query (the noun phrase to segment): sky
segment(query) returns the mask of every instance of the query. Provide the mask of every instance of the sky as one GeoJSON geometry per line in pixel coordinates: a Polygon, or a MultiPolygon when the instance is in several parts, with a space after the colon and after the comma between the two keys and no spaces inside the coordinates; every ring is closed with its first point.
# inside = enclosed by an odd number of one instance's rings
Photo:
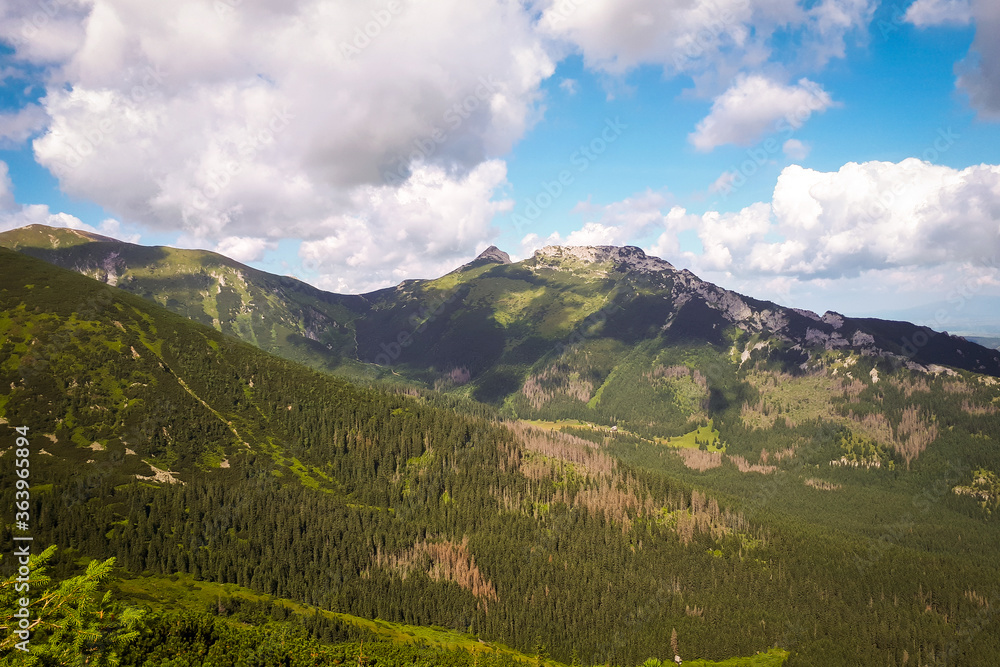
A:
{"type": "Polygon", "coordinates": [[[939,329],[959,330],[975,315],[979,330],[1000,329],[1000,190],[1000,40],[1000,2],[988,0],[263,0],[0,0],[0,231],[36,223],[90,230],[132,242],[214,250],[267,271],[292,275],[334,292],[357,293],[449,272],[493,244],[522,260],[544,245],[634,245],[724,287],[789,306],[867,316],[903,314],[939,329]]]}

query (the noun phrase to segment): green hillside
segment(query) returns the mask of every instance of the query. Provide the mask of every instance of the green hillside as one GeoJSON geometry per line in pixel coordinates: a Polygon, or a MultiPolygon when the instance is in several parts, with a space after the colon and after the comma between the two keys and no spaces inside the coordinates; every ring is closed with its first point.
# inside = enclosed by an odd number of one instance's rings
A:
{"type": "MultiPolygon", "coordinates": [[[[56,572],[68,575],[76,557],[113,558],[128,572],[184,573],[367,618],[458,629],[527,649],[541,641],[555,659],[632,663],[663,652],[662,635],[678,625],[689,653],[719,659],[766,650],[776,640],[763,629],[750,628],[721,637],[683,613],[684,603],[702,597],[699,581],[720,569],[703,545],[722,545],[706,527],[698,532],[704,544],[682,543],[672,522],[659,520],[664,512],[685,512],[690,500],[687,489],[642,479],[580,442],[531,442],[496,423],[432,407],[425,401],[362,389],[275,358],[113,288],[6,250],[0,296],[4,313],[0,403],[6,437],[13,443],[15,426],[29,425],[32,444],[34,538],[61,546],[56,572]],[[682,559],[693,574],[689,592],[668,593],[666,587],[682,559]],[[660,610],[637,621],[631,615],[645,604],[660,610]],[[627,627],[628,633],[609,633],[601,628],[627,627]]],[[[2,455],[3,502],[13,502],[12,449],[2,455]]],[[[0,539],[10,539],[13,526],[5,525],[0,539]]]]}
{"type": "MultiPolygon", "coordinates": [[[[128,581],[139,575],[240,586],[259,594],[354,617],[416,627],[436,626],[568,663],[637,665],[651,657],[670,660],[673,629],[685,660],[724,660],[787,648],[789,665],[991,664],[1000,649],[1000,625],[992,611],[1000,601],[996,475],[1000,468],[1000,383],[968,372],[911,370],[843,349],[814,354],[803,368],[778,341],[717,343],[671,333],[651,339],[638,307],[627,319],[605,318],[608,336],[585,336],[561,355],[567,365],[535,380],[539,390],[503,395],[498,414],[484,408],[448,409],[438,396],[362,388],[267,354],[125,292],[4,249],[0,282],[0,419],[0,504],[13,506],[15,426],[30,427],[33,534],[38,544],[59,544],[53,574],[71,577],[80,558],[116,558],[128,581]],[[573,385],[590,363],[592,390],[573,385]],[[545,420],[546,430],[510,419],[515,415],[545,420]],[[560,422],[571,414],[597,417],[560,422]]],[[[533,314],[557,337],[580,326],[566,314],[591,312],[600,296],[574,283],[581,275],[556,271],[550,279],[566,281],[561,307],[533,314]],[[542,312],[559,313],[547,325],[542,312]]],[[[441,334],[462,332],[446,301],[419,337],[440,321],[452,323],[441,334]]],[[[461,298],[487,306],[503,296],[470,291],[461,298]]],[[[488,368],[517,367],[504,350],[488,368]]],[[[494,264],[467,271],[515,271],[516,265],[494,264]]],[[[428,338],[421,354],[448,354],[428,338]]],[[[446,293],[447,283],[404,287],[446,293]]],[[[5,524],[0,539],[9,544],[15,527],[5,524]]],[[[301,629],[322,642],[319,625],[301,629]]]]}
{"type": "Polygon", "coordinates": [[[352,320],[367,307],[364,298],[338,295],[322,291],[291,277],[268,274],[210,251],[141,246],[75,230],[32,225],[0,234],[0,245],[47,261],[133,293],[179,314],[255,345],[266,351],[322,369],[340,368],[343,373],[351,370],[350,359],[355,359],[352,320]]]}
{"type": "Polygon", "coordinates": [[[835,313],[816,314],[758,300],[717,287],[632,247],[545,248],[526,261],[514,263],[493,247],[473,261],[436,280],[413,280],[365,295],[347,296],[323,292],[292,278],[266,274],[211,252],[143,247],[75,231],[34,225],[0,234],[0,244],[112,284],[280,356],[357,380],[401,383],[467,397],[504,408],[508,417],[582,419],[639,430],[654,425],[653,436],[679,436],[688,430],[690,416],[703,420],[726,399],[706,387],[702,361],[726,357],[734,368],[764,359],[793,374],[851,356],[877,360],[880,373],[901,369],[928,371],[945,366],[1000,376],[1000,353],[959,338],[903,322],[847,318],[835,313]],[[678,353],[678,348],[698,348],[699,362],[678,353]],[[673,376],[681,364],[692,368],[687,379],[673,376]]]}

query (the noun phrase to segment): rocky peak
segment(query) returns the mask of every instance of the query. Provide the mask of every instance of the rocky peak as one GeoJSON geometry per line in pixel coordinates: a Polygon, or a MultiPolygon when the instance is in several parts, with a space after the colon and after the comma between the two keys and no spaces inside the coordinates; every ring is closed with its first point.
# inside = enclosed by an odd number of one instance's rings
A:
{"type": "Polygon", "coordinates": [[[492,245],[475,258],[474,262],[485,261],[503,264],[511,264],[512,262],[509,254],[499,249],[496,246],[492,245]]]}
{"type": "Polygon", "coordinates": [[[535,252],[535,259],[554,260],[560,260],[573,259],[587,263],[611,263],[642,271],[651,272],[675,269],[670,263],[656,257],[649,256],[640,248],[632,246],[547,246],[535,252]]]}

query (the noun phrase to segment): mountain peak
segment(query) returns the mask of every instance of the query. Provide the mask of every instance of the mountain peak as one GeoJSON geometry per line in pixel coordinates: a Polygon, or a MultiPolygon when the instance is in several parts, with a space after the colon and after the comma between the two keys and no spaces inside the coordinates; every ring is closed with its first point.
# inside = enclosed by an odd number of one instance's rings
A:
{"type": "Polygon", "coordinates": [[[3,245],[17,249],[21,247],[55,248],[72,246],[92,242],[121,242],[116,239],[91,232],[72,228],[55,227],[36,223],[2,233],[3,245]]]}
{"type": "Polygon", "coordinates": [[[573,259],[587,263],[600,263],[611,262],[643,271],[652,271],[673,270],[674,268],[670,263],[660,258],[647,255],[641,248],[634,246],[547,246],[535,252],[535,258],[556,260],[573,259]]]}
{"type": "Polygon", "coordinates": [[[494,245],[492,245],[477,256],[473,262],[486,261],[504,264],[511,264],[512,261],[508,253],[501,250],[494,245]]]}

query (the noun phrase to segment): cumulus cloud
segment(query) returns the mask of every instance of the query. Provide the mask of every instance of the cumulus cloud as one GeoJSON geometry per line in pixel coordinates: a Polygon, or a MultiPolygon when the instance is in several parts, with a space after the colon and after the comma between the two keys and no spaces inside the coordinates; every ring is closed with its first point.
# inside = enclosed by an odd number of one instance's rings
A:
{"type": "Polygon", "coordinates": [[[972,21],[972,13],[971,0],[916,0],[906,11],[903,19],[919,27],[943,25],[966,25],[972,21]]]}
{"type": "Polygon", "coordinates": [[[764,272],[827,276],[857,275],[858,271],[883,267],[934,266],[954,261],[974,261],[986,254],[1000,251],[1000,165],[978,165],[959,170],[911,158],[898,163],[883,162],[849,163],[836,172],[821,172],[796,166],[787,167],[779,177],[772,201],[776,232],[785,238],[779,242],[760,241],[745,257],[753,268],[764,272]]]}
{"type": "Polygon", "coordinates": [[[782,146],[783,153],[789,158],[793,160],[804,160],[809,154],[811,149],[809,145],[797,139],[787,139],[782,146]]]}
{"type": "Polygon", "coordinates": [[[750,37],[749,25],[753,15],[751,3],[746,0],[691,1],[669,0],[552,0],[547,3],[540,20],[540,28],[553,37],[567,41],[582,50],[586,62],[591,67],[615,74],[620,74],[639,65],[649,63],[657,64],[675,72],[685,71],[698,62],[710,59],[729,49],[739,49],[747,44],[750,37]]]}
{"type": "Polygon", "coordinates": [[[256,261],[262,259],[266,250],[275,248],[277,244],[264,238],[231,236],[222,239],[216,246],[214,251],[243,263],[256,261]]]}
{"type": "Polygon", "coordinates": [[[675,234],[667,234],[664,230],[674,232],[693,227],[698,217],[686,214],[683,208],[672,204],[672,198],[667,193],[648,190],[618,202],[606,205],[595,205],[589,202],[583,202],[574,207],[573,212],[582,215],[585,221],[581,228],[564,235],[556,231],[544,237],[534,233],[526,235],[521,241],[519,252],[515,255],[523,258],[531,255],[536,249],[549,245],[583,246],[588,245],[619,245],[634,244],[644,236],[659,235],[656,248],[668,255],[672,255],[679,250],[675,234]]]}
{"type": "MultiPolygon", "coordinates": [[[[173,230],[212,246],[226,239],[329,239],[339,221],[363,219],[369,212],[366,196],[388,184],[401,191],[422,187],[420,168],[432,168],[450,183],[467,183],[467,176],[511,148],[542,112],[540,84],[555,68],[525,6],[511,0],[403,2],[393,11],[371,5],[308,0],[231,3],[189,0],[140,6],[124,0],[53,3],[55,15],[27,39],[10,38],[37,9],[36,3],[18,2],[5,8],[7,37],[21,60],[55,63],[43,105],[51,120],[46,133],[33,142],[37,161],[58,176],[63,191],[93,201],[129,221],[140,221],[161,231],[173,230]],[[67,16],[73,16],[79,30],[60,52],[47,47],[67,16]]],[[[420,224],[424,214],[412,206],[396,212],[416,219],[398,221],[399,225],[420,224]]],[[[441,218],[436,232],[445,239],[456,221],[441,218]]],[[[407,237],[395,240],[404,254],[414,249],[407,237]]],[[[475,189],[484,199],[478,206],[488,208],[493,193],[475,189]]],[[[366,245],[385,240],[369,234],[366,245]]]]}
{"type": "Polygon", "coordinates": [[[16,207],[13,189],[13,185],[9,175],[9,168],[6,162],[0,161],[0,212],[5,211],[10,211],[16,207]]]}
{"type": "Polygon", "coordinates": [[[756,68],[773,56],[770,41],[777,31],[785,33],[801,46],[798,58],[820,67],[831,57],[843,57],[847,36],[861,30],[871,19],[876,3],[872,0],[822,0],[813,4],[791,0],[544,0],[540,28],[549,35],[581,51],[588,67],[618,75],[645,64],[659,65],[669,74],[737,71],[743,67],[756,68]]]}
{"type": "Polygon", "coordinates": [[[689,140],[698,150],[709,151],[724,144],[751,145],[769,132],[787,129],[798,129],[815,113],[823,112],[835,104],[828,93],[818,84],[804,78],[793,85],[785,85],[761,75],[740,75],[729,88],[715,99],[709,115],[698,123],[696,130],[689,136],[689,140]]]}
{"type": "Polygon", "coordinates": [[[493,235],[491,225],[494,215],[511,209],[512,201],[493,199],[494,192],[506,185],[506,166],[501,160],[483,162],[464,178],[455,178],[439,167],[419,166],[411,178],[399,188],[388,186],[368,186],[355,191],[348,213],[335,214],[322,222],[324,237],[302,243],[300,254],[305,264],[319,274],[316,285],[338,292],[371,290],[416,277],[432,278],[444,274],[470,259],[487,245],[482,240],[493,235]]]}
{"type": "Polygon", "coordinates": [[[976,26],[976,34],[968,56],[958,67],[960,74],[957,81],[958,87],[968,93],[971,105],[982,118],[994,121],[1000,120],[1000,42],[995,38],[1000,32],[1000,5],[990,0],[973,0],[972,11],[976,26]]]}
{"type": "Polygon", "coordinates": [[[848,163],[836,172],[823,172],[792,165],[784,169],[778,179],[771,203],[759,203],[734,214],[705,213],[698,230],[706,252],[697,262],[706,269],[746,275],[784,275],[805,279],[840,279],[875,270],[938,267],[955,263],[975,263],[1000,253],[1000,165],[978,165],[959,170],[911,158],[898,163],[884,162],[848,163]]]}
{"type": "Polygon", "coordinates": [[[813,5],[807,12],[806,28],[803,32],[804,52],[801,57],[812,58],[814,67],[824,65],[830,58],[844,58],[848,36],[854,35],[859,39],[864,39],[866,32],[861,29],[870,23],[878,3],[874,0],[822,0],[813,5]]]}
{"type": "Polygon", "coordinates": [[[122,240],[137,243],[141,237],[137,233],[124,229],[118,220],[108,218],[96,228],[83,222],[75,216],[61,212],[52,212],[48,206],[42,204],[20,205],[15,200],[13,184],[9,174],[9,165],[5,162],[0,160],[0,231],[7,231],[34,224],[74,229],[111,236],[122,240]]]}
{"type": "Polygon", "coordinates": [[[17,59],[37,65],[60,64],[72,56],[83,42],[85,34],[85,22],[91,7],[90,0],[56,0],[46,3],[40,3],[35,0],[5,0],[0,6],[0,39],[14,47],[17,59]]]}
{"type": "Polygon", "coordinates": [[[735,212],[710,211],[697,215],[653,197],[635,197],[602,207],[591,207],[585,226],[565,236],[566,240],[612,239],[615,244],[629,243],[653,232],[660,233],[650,250],[671,261],[681,260],[697,272],[724,274],[741,278],[771,281],[775,277],[814,283],[855,278],[868,272],[921,271],[957,266],[981,267],[985,261],[996,274],[1000,261],[1000,165],[978,165],[959,170],[911,158],[898,163],[884,162],[848,163],[835,172],[824,172],[793,165],[785,168],[778,178],[771,202],[758,202],[735,212]],[[685,230],[695,230],[703,248],[701,253],[680,252],[676,235],[685,230]]]}
{"type": "Polygon", "coordinates": [[[22,108],[16,112],[0,114],[0,148],[13,148],[18,146],[45,127],[47,120],[47,115],[43,109],[37,105],[32,104],[22,108]]]}
{"type": "MultiPolygon", "coordinates": [[[[44,134],[33,141],[36,160],[52,171],[67,194],[94,202],[126,221],[180,234],[203,247],[225,248],[247,260],[262,256],[279,237],[303,240],[302,256],[318,266],[325,284],[342,290],[417,273],[430,274],[488,241],[494,233],[488,219],[503,204],[504,165],[498,161],[545,112],[540,83],[553,74],[555,61],[576,49],[591,69],[616,75],[649,63],[673,74],[728,76],[743,69],[760,70],[772,56],[770,38],[782,31],[782,43],[799,44],[812,64],[842,54],[844,40],[869,18],[873,0],[543,0],[531,3],[509,0],[400,2],[392,7],[324,0],[178,1],[169,3],[136,3],[129,0],[10,0],[0,5],[0,38],[15,49],[12,61],[26,68],[45,68],[47,87],[40,109],[8,124],[10,137],[29,136],[46,123],[44,134]],[[445,207],[433,213],[409,202],[421,199],[445,207]],[[372,279],[362,277],[361,263],[371,261],[372,279]]],[[[823,89],[805,78],[789,86],[759,75],[744,75],[720,97],[694,135],[703,151],[725,142],[745,142],[787,116],[790,102],[814,93],[812,113],[832,104],[823,89]],[[762,104],[747,114],[729,106],[731,99],[751,84],[778,98],[777,109],[762,104]]],[[[598,218],[586,232],[586,238],[615,238],[617,221],[598,218]]]]}
{"type": "Polygon", "coordinates": [[[968,94],[971,106],[976,110],[980,117],[989,120],[1000,120],[1000,42],[995,38],[1000,31],[1000,5],[993,0],[917,0],[908,9],[903,18],[919,28],[947,25],[965,26],[971,22],[975,24],[976,33],[968,54],[956,67],[958,73],[957,86],[968,94]]]}

